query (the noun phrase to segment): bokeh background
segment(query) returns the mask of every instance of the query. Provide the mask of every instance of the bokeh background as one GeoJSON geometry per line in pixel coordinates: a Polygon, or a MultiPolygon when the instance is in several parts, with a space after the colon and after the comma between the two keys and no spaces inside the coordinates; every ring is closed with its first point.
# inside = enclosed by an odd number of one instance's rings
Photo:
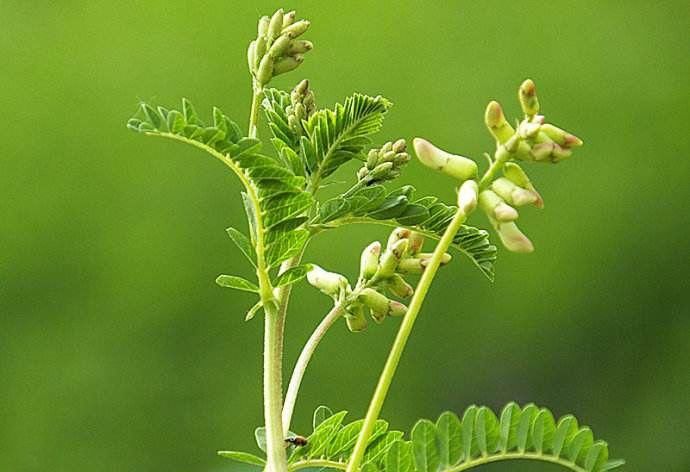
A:
{"type": "MultiPolygon", "coordinates": [[[[171,106],[187,95],[204,111],[217,104],[244,124],[250,99],[244,53],[258,17],[279,7],[294,8],[314,23],[307,37],[317,45],[297,73],[281,77],[274,85],[288,88],[305,76],[311,79],[320,105],[330,105],[354,91],[385,95],[396,103],[377,142],[420,134],[453,151],[478,157],[493,145],[481,121],[488,99],[502,100],[510,116],[517,116],[516,87],[527,76],[536,81],[544,111],[551,120],[583,137],[587,145],[561,166],[535,166],[530,170],[547,203],[544,211],[524,210],[521,222],[538,247],[530,257],[501,252],[493,285],[460,258],[441,272],[412,337],[383,413],[395,427],[409,429],[415,420],[480,402],[498,408],[510,399],[548,406],[558,415],[573,412],[611,444],[612,455],[628,459],[628,470],[690,471],[690,344],[688,208],[689,188],[690,15],[686,1],[642,2],[563,1],[325,2],[58,1],[1,0],[0,5],[0,106],[3,112],[0,146],[0,471],[125,471],[198,472],[243,470],[214,455],[219,448],[256,450],[251,433],[261,422],[261,321],[242,321],[252,297],[217,287],[212,281],[220,272],[249,275],[249,269],[223,231],[229,225],[244,225],[237,183],[223,166],[193,149],[128,133],[124,124],[142,98],[171,106]]],[[[312,409],[323,402],[361,417],[398,324],[392,321],[354,336],[341,325],[326,338],[306,377],[294,429],[307,432],[312,409]]],[[[361,247],[387,235],[382,227],[346,228],[314,240],[306,259],[354,276],[361,247]]],[[[286,369],[330,302],[305,285],[298,287],[289,316],[286,369]]],[[[452,201],[451,182],[411,163],[402,180],[452,201]]],[[[557,471],[551,466],[495,464],[482,471],[557,471]]],[[[337,179],[350,179],[354,166],[337,174],[337,179]]]]}

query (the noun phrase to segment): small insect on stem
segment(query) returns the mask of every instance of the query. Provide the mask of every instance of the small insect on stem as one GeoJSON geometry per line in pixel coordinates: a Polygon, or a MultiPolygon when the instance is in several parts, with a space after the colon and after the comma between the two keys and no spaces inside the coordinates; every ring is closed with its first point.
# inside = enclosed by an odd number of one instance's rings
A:
{"type": "Polygon", "coordinates": [[[298,447],[303,447],[307,445],[308,444],[308,440],[306,438],[302,436],[297,435],[285,439],[285,442],[290,445],[292,445],[298,447]]]}

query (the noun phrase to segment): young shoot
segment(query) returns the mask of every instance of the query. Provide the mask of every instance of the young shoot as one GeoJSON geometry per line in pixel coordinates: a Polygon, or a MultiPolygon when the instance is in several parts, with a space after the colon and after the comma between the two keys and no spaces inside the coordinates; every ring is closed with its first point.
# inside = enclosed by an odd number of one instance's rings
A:
{"type": "Polygon", "coordinates": [[[244,319],[264,318],[263,423],[254,432],[260,453],[221,451],[221,456],[263,468],[267,472],[284,472],[312,468],[326,468],[356,472],[459,472],[497,461],[526,459],[553,463],[575,472],[602,472],[619,467],[624,461],[609,459],[607,445],[569,414],[557,420],[549,410],[532,405],[508,404],[498,415],[486,407],[469,406],[462,415],[446,411],[435,421],[420,419],[408,433],[392,430],[379,416],[407,342],[440,266],[471,262],[489,281],[493,279],[497,248],[489,242],[489,232],[466,224],[477,213],[483,213],[506,250],[531,253],[535,246],[516,224],[523,207],[543,208],[543,199],[524,170],[532,163],[558,163],[567,159],[583,141],[549,122],[541,114],[535,83],[528,79],[520,85],[517,96],[524,114],[513,128],[498,102],[489,102],[484,123],[496,143],[487,166],[480,166],[475,159],[440,149],[425,138],[415,137],[411,145],[420,164],[444,176],[438,180],[457,189],[457,201],[447,203],[432,195],[418,195],[414,187],[395,182],[411,162],[412,152],[405,139],[395,138],[372,144],[392,104],[384,97],[355,93],[333,107],[319,107],[309,81],[295,79],[292,90],[269,88],[274,77],[296,71],[314,45],[304,38],[311,23],[281,9],[259,20],[257,37],[248,44],[247,57],[251,79],[249,123],[246,131],[217,107],[205,121],[186,98],[178,110],[143,103],[126,126],[145,135],[165,138],[196,147],[222,162],[239,180],[247,227],[229,227],[227,233],[256,275],[250,280],[225,273],[215,279],[220,286],[255,294],[255,302],[244,319]],[[324,406],[315,409],[312,432],[290,430],[301,384],[316,349],[333,325],[344,325],[353,333],[376,328],[371,324],[396,323],[399,330],[385,362],[365,417],[345,424],[346,411],[335,412],[324,406]],[[334,302],[312,333],[294,365],[286,391],[283,387],[283,348],[286,317],[293,284],[307,282],[334,302]],[[331,267],[320,267],[319,255],[308,251],[309,242],[316,236],[355,223],[386,225],[392,229],[387,241],[373,241],[361,251],[359,274],[348,276],[331,267]],[[350,180],[335,197],[324,198],[320,191],[336,175],[350,180]],[[342,168],[349,161],[359,161],[359,168],[348,176],[342,168]],[[259,119],[264,119],[270,134],[259,137],[259,119]]]}

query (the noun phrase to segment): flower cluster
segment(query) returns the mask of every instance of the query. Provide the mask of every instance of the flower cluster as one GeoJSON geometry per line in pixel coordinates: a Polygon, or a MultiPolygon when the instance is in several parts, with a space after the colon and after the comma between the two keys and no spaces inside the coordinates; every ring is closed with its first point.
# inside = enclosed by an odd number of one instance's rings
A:
{"type": "Polygon", "coordinates": [[[250,43],[247,54],[249,69],[257,85],[261,88],[268,84],[273,77],[294,70],[304,61],[304,54],[312,49],[313,45],[310,41],[297,39],[301,35],[306,32],[310,25],[310,21],[304,20],[296,21],[296,16],[294,11],[286,13],[280,8],[271,17],[265,16],[259,20],[257,39],[250,43]]]}
{"type": "Polygon", "coordinates": [[[414,145],[418,158],[424,165],[453,177],[462,183],[458,195],[458,207],[468,216],[477,206],[484,212],[506,248],[515,252],[531,252],[534,248],[532,243],[515,224],[519,214],[517,208],[528,204],[542,209],[543,200],[524,171],[516,161],[557,163],[571,156],[573,148],[581,146],[583,142],[572,134],[546,122],[544,116],[539,114],[540,108],[534,82],[528,79],[520,85],[518,96],[525,117],[515,128],[509,124],[499,103],[495,101],[489,102],[485,114],[485,124],[496,141],[496,151],[493,159],[489,156],[490,166],[483,178],[477,181],[477,164],[471,159],[443,151],[422,138],[415,138],[414,145]],[[503,175],[496,176],[501,170],[503,175]]]}
{"type": "MultiPolygon", "coordinates": [[[[431,253],[423,253],[422,248],[424,241],[424,235],[405,228],[397,228],[391,233],[384,250],[378,241],[372,243],[364,249],[361,255],[359,277],[354,290],[345,276],[337,273],[329,272],[317,266],[313,266],[307,276],[309,283],[345,306],[345,318],[349,329],[354,332],[363,331],[368,325],[368,314],[376,323],[382,323],[387,316],[397,317],[406,314],[407,308],[403,303],[390,298],[406,299],[413,295],[415,289],[405,280],[406,276],[422,274],[431,258],[431,253]]],[[[450,254],[444,254],[441,264],[447,264],[451,259],[450,254]]]]}
{"type": "Polygon", "coordinates": [[[379,149],[371,149],[368,154],[364,165],[357,173],[357,177],[359,181],[369,185],[395,179],[400,176],[401,170],[410,160],[411,158],[407,151],[406,143],[404,139],[400,139],[395,142],[387,142],[379,149]]]}
{"type": "Polygon", "coordinates": [[[289,126],[296,134],[303,134],[303,128],[302,121],[307,119],[315,113],[316,107],[314,93],[309,87],[309,81],[304,79],[290,92],[290,104],[286,108],[286,112],[289,126]]]}
{"type": "Polygon", "coordinates": [[[557,163],[571,156],[573,148],[581,146],[582,142],[578,137],[551,124],[545,122],[545,117],[539,114],[540,108],[535,85],[533,81],[528,79],[520,86],[518,96],[524,115],[524,119],[518,123],[516,131],[507,121],[499,103],[495,101],[490,102],[486,109],[485,122],[487,127],[496,140],[498,145],[503,145],[513,154],[513,158],[517,160],[538,162],[557,163]]]}

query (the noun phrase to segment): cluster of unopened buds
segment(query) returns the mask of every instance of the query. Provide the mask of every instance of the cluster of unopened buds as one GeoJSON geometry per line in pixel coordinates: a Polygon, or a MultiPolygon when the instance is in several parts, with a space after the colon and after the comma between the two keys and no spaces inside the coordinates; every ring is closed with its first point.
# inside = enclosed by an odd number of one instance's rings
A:
{"type": "Polygon", "coordinates": [[[371,149],[368,154],[364,165],[357,173],[358,180],[368,185],[394,179],[400,176],[401,170],[410,160],[411,158],[407,151],[406,143],[404,139],[400,139],[394,142],[387,142],[379,149],[371,149]]]}
{"type": "Polygon", "coordinates": [[[458,196],[458,204],[467,216],[478,205],[486,215],[506,248],[515,252],[531,252],[534,248],[532,243],[520,230],[515,223],[519,216],[517,207],[528,205],[543,208],[543,200],[524,171],[516,161],[556,163],[571,156],[573,148],[581,146],[583,142],[571,133],[545,122],[544,116],[539,114],[539,105],[534,82],[526,79],[520,86],[518,96],[525,118],[514,127],[509,124],[499,103],[495,101],[490,102],[485,112],[485,124],[496,140],[496,151],[493,159],[488,155],[491,166],[486,178],[478,179],[478,166],[472,159],[443,151],[424,139],[416,138],[414,142],[415,150],[421,162],[431,168],[444,173],[462,182],[458,196]],[[498,169],[502,170],[502,176],[495,176],[498,169]]]}
{"type": "Polygon", "coordinates": [[[315,98],[313,91],[309,88],[309,84],[308,80],[304,79],[290,92],[290,104],[286,108],[286,112],[288,120],[288,124],[293,131],[301,135],[303,131],[302,124],[303,120],[307,120],[316,110],[315,98]]]}
{"type": "MultiPolygon", "coordinates": [[[[361,256],[359,277],[354,290],[345,276],[337,273],[329,272],[317,266],[313,266],[307,276],[309,283],[345,307],[345,318],[349,329],[354,332],[363,331],[368,325],[368,314],[376,323],[382,323],[387,316],[397,317],[402,316],[407,312],[407,307],[401,302],[391,298],[407,299],[413,295],[415,289],[405,280],[406,276],[422,274],[431,258],[431,253],[421,253],[424,240],[424,235],[405,228],[397,228],[391,234],[383,251],[381,243],[377,241],[372,243],[364,249],[361,256]]],[[[446,265],[451,259],[450,254],[444,254],[441,263],[446,265]]]]}
{"type": "Polygon", "coordinates": [[[296,21],[295,12],[293,11],[286,13],[280,8],[271,17],[265,16],[259,20],[257,39],[251,42],[248,48],[248,65],[257,85],[262,87],[269,83],[272,77],[291,71],[298,67],[304,60],[304,54],[312,49],[313,45],[310,41],[298,39],[310,26],[310,22],[306,20],[296,21]]]}
{"type": "Polygon", "coordinates": [[[511,153],[515,160],[557,163],[571,156],[573,148],[581,146],[582,142],[578,137],[549,123],[545,123],[545,117],[539,114],[540,108],[535,85],[533,81],[528,79],[522,83],[519,89],[519,99],[525,118],[517,124],[517,129],[513,128],[507,121],[499,103],[495,101],[490,102],[487,108],[485,116],[485,123],[499,145],[499,151],[511,153]],[[501,145],[506,150],[500,150],[501,145]]]}

